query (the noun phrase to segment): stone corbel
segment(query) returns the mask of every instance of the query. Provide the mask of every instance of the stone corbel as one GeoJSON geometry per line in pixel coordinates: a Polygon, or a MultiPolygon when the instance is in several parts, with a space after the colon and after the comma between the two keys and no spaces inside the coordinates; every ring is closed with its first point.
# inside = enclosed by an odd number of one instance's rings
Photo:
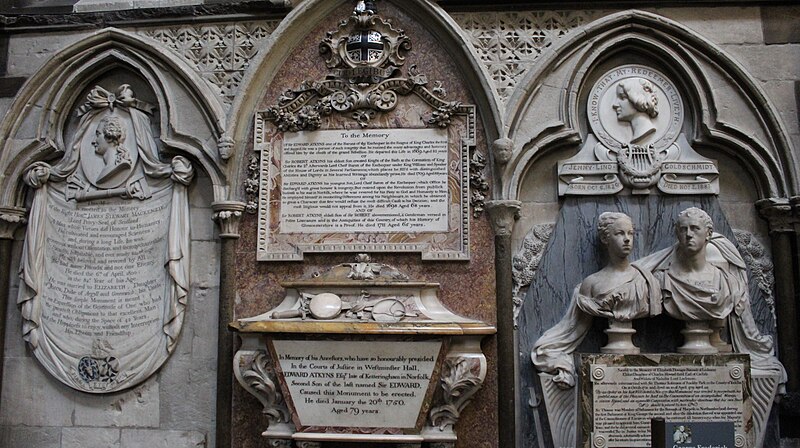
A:
{"type": "Polygon", "coordinates": [[[0,207],[0,239],[13,239],[14,233],[19,226],[25,225],[27,222],[25,216],[27,212],[26,208],[10,207],[0,207]]]}
{"type": "Polygon", "coordinates": [[[510,237],[512,233],[514,224],[519,217],[522,202],[514,200],[494,200],[486,203],[486,209],[489,215],[492,228],[496,236],[505,236],[510,237]]]}
{"type": "Polygon", "coordinates": [[[483,383],[486,371],[486,360],[484,355],[461,355],[446,358],[441,383],[443,404],[435,407],[430,411],[430,424],[441,431],[449,430],[457,423],[460,413],[483,383]]]}
{"type": "Polygon", "coordinates": [[[234,139],[227,135],[227,133],[223,133],[223,135],[218,139],[217,146],[220,158],[224,161],[227,161],[232,155],[235,143],[234,139]]]}
{"type": "Polygon", "coordinates": [[[795,197],[791,198],[769,198],[760,200],[755,203],[757,209],[761,217],[768,221],[770,233],[774,233],[797,232],[800,221],[800,197],[795,197]]]}
{"type": "MultiPolygon", "coordinates": [[[[233,361],[233,367],[235,378],[244,389],[259,400],[263,406],[263,411],[269,422],[269,427],[286,423],[290,421],[290,415],[279,388],[277,378],[273,369],[271,359],[266,351],[258,349],[243,349],[236,352],[233,361]]],[[[276,441],[281,439],[270,439],[276,441]]]]}
{"type": "Polygon", "coordinates": [[[238,228],[241,217],[245,208],[245,204],[237,201],[222,201],[212,203],[212,208],[214,212],[213,217],[214,221],[219,225],[221,238],[239,238],[239,232],[238,228]]]}

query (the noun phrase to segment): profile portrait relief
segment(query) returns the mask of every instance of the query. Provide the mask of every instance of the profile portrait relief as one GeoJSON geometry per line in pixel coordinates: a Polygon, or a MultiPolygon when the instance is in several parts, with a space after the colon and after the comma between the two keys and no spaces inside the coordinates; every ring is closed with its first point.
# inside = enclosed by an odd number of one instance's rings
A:
{"type": "Polygon", "coordinates": [[[653,85],[650,81],[642,78],[628,78],[619,82],[616,87],[616,95],[611,107],[614,111],[618,121],[629,124],[632,132],[630,144],[640,144],[647,138],[655,133],[656,127],[653,121],[658,115],[658,98],[653,85]]]}
{"type": "Polygon", "coordinates": [[[132,163],[130,155],[127,149],[123,146],[126,136],[125,129],[120,118],[113,115],[108,115],[101,120],[98,125],[92,143],[95,153],[103,159],[104,166],[98,175],[96,182],[101,184],[113,178],[118,174],[131,168],[132,163]]]}

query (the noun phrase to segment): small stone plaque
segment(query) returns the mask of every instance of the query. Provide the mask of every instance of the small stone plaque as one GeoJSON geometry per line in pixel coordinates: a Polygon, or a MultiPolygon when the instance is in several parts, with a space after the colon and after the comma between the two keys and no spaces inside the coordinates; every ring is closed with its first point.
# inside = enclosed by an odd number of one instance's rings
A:
{"type": "Polygon", "coordinates": [[[401,428],[417,428],[420,414],[431,386],[431,381],[442,344],[441,340],[421,341],[362,341],[272,340],[279,368],[278,373],[288,393],[287,401],[294,410],[298,427],[401,428]]]}
{"type": "Polygon", "coordinates": [[[743,444],[751,425],[750,372],[749,357],[744,355],[590,355],[582,357],[581,375],[582,387],[582,405],[584,428],[584,447],[651,447],[650,422],[651,418],[664,418],[671,421],[712,422],[733,421],[737,440],[743,444]]]}

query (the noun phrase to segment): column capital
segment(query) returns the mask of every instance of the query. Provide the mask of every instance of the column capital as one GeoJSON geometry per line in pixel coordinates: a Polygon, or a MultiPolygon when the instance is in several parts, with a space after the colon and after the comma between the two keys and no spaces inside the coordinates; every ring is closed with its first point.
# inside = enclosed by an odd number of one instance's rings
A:
{"type": "Polygon", "coordinates": [[[495,235],[504,236],[510,236],[512,232],[515,221],[519,218],[519,213],[522,205],[520,201],[514,200],[495,200],[486,202],[486,210],[489,215],[490,221],[495,235]]]}
{"type": "Polygon", "coordinates": [[[239,238],[239,223],[245,207],[245,203],[236,201],[219,201],[212,203],[212,209],[214,212],[212,219],[218,224],[221,238],[239,238]]]}
{"type": "Polygon", "coordinates": [[[768,198],[759,200],[755,204],[759,215],[768,222],[770,233],[777,233],[796,232],[799,224],[800,226],[800,197],[795,197],[791,198],[768,198]]]}
{"type": "Polygon", "coordinates": [[[19,226],[25,225],[27,221],[26,217],[27,209],[16,207],[0,207],[0,239],[12,239],[15,231],[19,226]]]}

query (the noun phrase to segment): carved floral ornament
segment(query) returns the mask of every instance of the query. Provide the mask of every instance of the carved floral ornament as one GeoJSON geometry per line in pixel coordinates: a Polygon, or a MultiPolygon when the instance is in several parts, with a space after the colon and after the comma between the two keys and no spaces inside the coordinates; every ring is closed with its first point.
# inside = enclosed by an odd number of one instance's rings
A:
{"type": "Polygon", "coordinates": [[[590,131],[579,153],[571,159],[559,162],[559,195],[593,195],[616,194],[626,189],[635,194],[649,194],[655,186],[662,194],[718,194],[718,170],[714,161],[704,158],[694,151],[685,137],[683,129],[684,107],[682,98],[674,83],[664,75],[649,67],[638,65],[623,65],[607,72],[598,78],[589,92],[586,106],[588,123],[590,131]]]}
{"type": "MultiPolygon", "coordinates": [[[[359,4],[349,17],[323,38],[319,48],[329,72],[323,79],[307,79],[281,94],[273,105],[255,113],[254,149],[257,154],[247,166],[248,178],[243,182],[247,198],[246,212],[259,214],[259,260],[301,259],[304,251],[398,251],[421,252],[426,259],[468,259],[469,214],[478,217],[483,211],[489,188],[485,173],[487,158],[476,149],[476,106],[446,99],[447,94],[441,82],[430,84],[426,76],[413,65],[406,65],[406,57],[412,46],[410,36],[379,15],[371,2],[359,4]],[[305,226],[303,231],[286,230],[282,213],[305,199],[293,194],[294,184],[286,181],[293,173],[285,156],[287,148],[296,148],[314,139],[324,140],[324,145],[314,144],[326,151],[341,141],[347,148],[355,138],[372,139],[385,134],[384,141],[370,141],[367,146],[366,164],[382,150],[413,152],[422,160],[424,155],[409,145],[436,144],[447,150],[447,159],[439,166],[446,179],[447,198],[441,214],[447,222],[395,231],[342,223],[334,218],[341,231],[315,226],[305,226]],[[349,131],[348,135],[336,136],[336,131],[349,131]],[[289,234],[303,234],[296,238],[289,234]]],[[[393,193],[408,199],[417,194],[418,190],[393,187],[393,193]]],[[[365,191],[371,183],[369,172],[363,186],[352,185],[351,191],[365,191]]],[[[411,164],[397,176],[410,176],[410,170],[423,167],[411,164]]],[[[339,150],[354,157],[355,151],[339,150]]],[[[431,209],[433,202],[421,205],[431,209]]],[[[326,170],[332,177],[335,170],[326,170]]],[[[363,207],[354,207],[356,213],[363,207]]]]}

